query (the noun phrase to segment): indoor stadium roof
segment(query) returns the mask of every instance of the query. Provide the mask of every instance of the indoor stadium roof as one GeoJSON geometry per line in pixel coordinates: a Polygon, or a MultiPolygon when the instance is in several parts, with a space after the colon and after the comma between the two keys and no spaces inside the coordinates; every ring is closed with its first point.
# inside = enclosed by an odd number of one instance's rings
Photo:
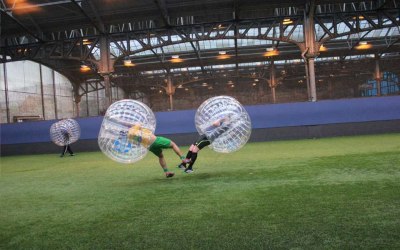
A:
{"type": "Polygon", "coordinates": [[[269,64],[271,60],[283,64],[299,63],[306,56],[313,56],[320,60],[341,60],[378,55],[382,57],[399,58],[400,48],[399,16],[400,4],[398,0],[377,0],[373,1],[345,0],[204,0],[58,0],[0,0],[1,12],[0,62],[23,60],[31,60],[45,64],[66,75],[74,84],[78,85],[86,81],[101,79],[103,74],[110,74],[114,84],[118,84],[129,92],[132,86],[154,84],[155,80],[149,77],[159,76],[164,79],[167,75],[181,81],[179,73],[185,72],[186,78],[201,75],[206,78],[223,68],[237,73],[244,70],[250,74],[254,67],[269,64]],[[307,35],[315,37],[315,52],[310,54],[305,42],[307,35]],[[314,22],[315,34],[310,34],[306,27],[309,21],[314,22]],[[81,64],[89,66],[88,72],[81,72],[81,64]]]}

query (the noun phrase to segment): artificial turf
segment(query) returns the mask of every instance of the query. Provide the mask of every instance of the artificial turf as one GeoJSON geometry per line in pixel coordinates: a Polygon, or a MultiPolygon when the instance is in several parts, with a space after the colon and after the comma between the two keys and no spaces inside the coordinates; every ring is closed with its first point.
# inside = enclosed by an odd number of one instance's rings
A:
{"type": "Polygon", "coordinates": [[[167,162],[176,173],[175,177],[166,180],[155,156],[148,154],[142,161],[129,165],[120,164],[110,160],[100,152],[77,152],[77,156],[60,158],[56,155],[38,155],[1,158],[0,205],[0,249],[337,249],[400,249],[400,134],[380,135],[256,143],[249,143],[239,151],[231,154],[218,154],[207,148],[200,151],[194,174],[185,174],[175,167],[179,161],[171,150],[165,151],[167,162]]]}

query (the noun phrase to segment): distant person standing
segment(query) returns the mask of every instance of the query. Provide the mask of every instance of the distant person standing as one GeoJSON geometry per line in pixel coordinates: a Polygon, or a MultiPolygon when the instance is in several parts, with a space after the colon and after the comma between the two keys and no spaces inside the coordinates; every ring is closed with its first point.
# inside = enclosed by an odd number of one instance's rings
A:
{"type": "Polygon", "coordinates": [[[68,150],[68,153],[71,155],[69,156],[74,156],[74,154],[71,148],[69,142],[70,144],[70,136],[68,132],[69,131],[63,130],[60,132],[62,133],[64,137],[65,145],[63,146],[63,150],[60,156],[60,157],[64,157],[65,154],[68,150]]]}
{"type": "Polygon", "coordinates": [[[52,124],[50,128],[50,137],[52,141],[53,142],[58,146],[63,147],[63,150],[60,156],[61,157],[63,157],[67,152],[71,155],[69,156],[74,156],[74,154],[70,146],[70,145],[78,140],[80,136],[80,128],[78,122],[73,119],[63,119],[59,121],[52,124]]]}

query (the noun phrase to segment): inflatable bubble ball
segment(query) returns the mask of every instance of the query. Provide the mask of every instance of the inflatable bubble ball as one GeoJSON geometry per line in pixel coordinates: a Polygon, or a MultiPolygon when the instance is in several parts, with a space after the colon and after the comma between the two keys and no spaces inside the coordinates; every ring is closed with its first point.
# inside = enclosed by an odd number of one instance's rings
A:
{"type": "Polygon", "coordinates": [[[98,138],[98,144],[102,152],[112,160],[122,163],[133,163],[145,157],[148,151],[146,147],[139,143],[128,139],[128,130],[133,126],[139,124],[143,128],[147,129],[154,133],[156,126],[156,119],[154,114],[150,108],[145,104],[136,100],[125,99],[116,102],[109,106],[103,119],[98,138]]]}
{"type": "Polygon", "coordinates": [[[245,108],[235,99],[229,96],[216,96],[218,97],[213,97],[203,102],[197,110],[195,117],[195,126],[200,135],[204,135],[211,141],[210,148],[217,152],[226,153],[230,153],[238,150],[246,144],[250,137],[252,128],[251,127],[251,120],[245,108]]]}
{"type": "Polygon", "coordinates": [[[59,146],[63,146],[71,144],[77,141],[80,137],[80,127],[78,123],[78,122],[73,119],[65,119],[57,122],[53,124],[50,128],[50,137],[51,139],[55,144],[59,146]]]}

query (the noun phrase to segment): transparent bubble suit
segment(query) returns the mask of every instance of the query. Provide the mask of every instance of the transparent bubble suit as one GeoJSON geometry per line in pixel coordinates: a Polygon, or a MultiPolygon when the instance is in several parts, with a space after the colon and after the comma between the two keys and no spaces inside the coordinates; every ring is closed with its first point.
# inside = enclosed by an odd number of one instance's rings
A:
{"type": "Polygon", "coordinates": [[[195,126],[200,135],[206,135],[212,142],[210,148],[217,152],[226,153],[230,153],[238,150],[244,146],[250,138],[251,132],[251,120],[246,110],[235,98],[228,96],[216,96],[218,97],[213,97],[203,102],[197,110],[195,117],[195,126]],[[214,130],[209,130],[208,128],[212,127],[213,122],[224,117],[229,117],[229,123],[224,125],[228,127],[217,137],[214,136],[219,128],[215,128],[214,130]]]}
{"type": "Polygon", "coordinates": [[[71,144],[77,141],[80,137],[80,132],[81,134],[79,123],[73,119],[65,119],[57,122],[51,125],[50,130],[50,137],[53,142],[57,145],[59,146],[63,146],[71,144]]]}
{"type": "Polygon", "coordinates": [[[109,106],[103,119],[98,138],[98,144],[102,152],[107,156],[113,160],[122,163],[133,163],[144,158],[148,151],[146,147],[137,142],[127,139],[128,131],[134,124],[138,124],[154,133],[156,126],[156,119],[154,114],[150,108],[145,104],[136,100],[125,99],[116,102],[109,106]]]}

